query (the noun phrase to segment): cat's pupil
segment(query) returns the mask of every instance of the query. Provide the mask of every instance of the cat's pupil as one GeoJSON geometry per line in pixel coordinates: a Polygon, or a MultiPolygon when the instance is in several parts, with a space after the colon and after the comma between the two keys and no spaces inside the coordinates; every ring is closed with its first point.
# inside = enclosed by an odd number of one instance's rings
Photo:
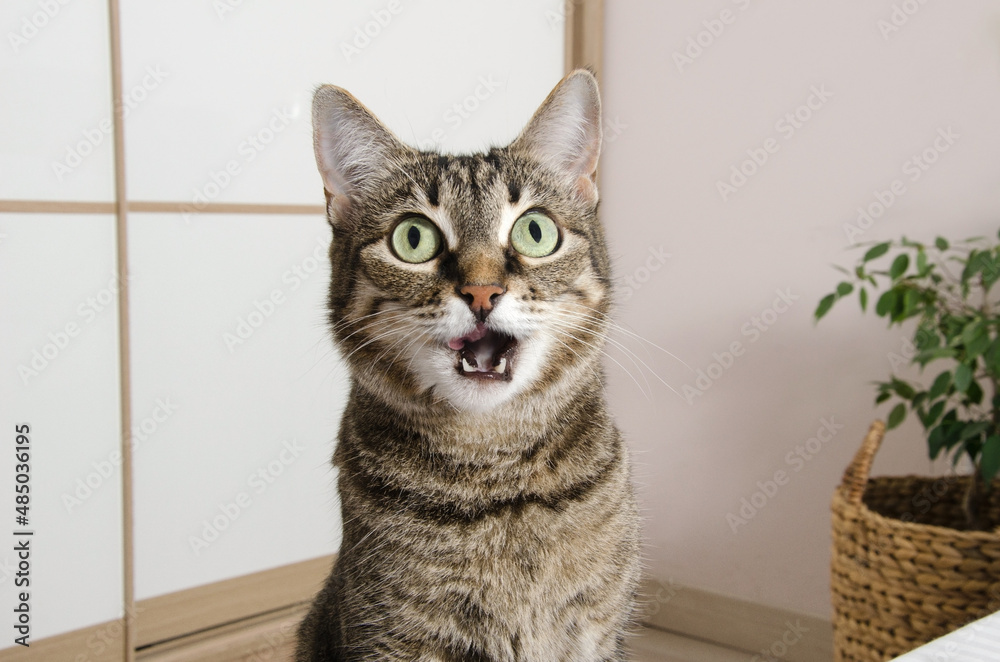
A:
{"type": "Polygon", "coordinates": [[[532,238],[536,243],[540,242],[542,236],[542,232],[540,226],[536,221],[532,220],[529,224],[528,229],[530,234],[532,238]]]}
{"type": "Polygon", "coordinates": [[[416,249],[420,242],[421,233],[419,228],[415,226],[411,226],[407,233],[407,238],[410,245],[412,249],[416,249]]]}

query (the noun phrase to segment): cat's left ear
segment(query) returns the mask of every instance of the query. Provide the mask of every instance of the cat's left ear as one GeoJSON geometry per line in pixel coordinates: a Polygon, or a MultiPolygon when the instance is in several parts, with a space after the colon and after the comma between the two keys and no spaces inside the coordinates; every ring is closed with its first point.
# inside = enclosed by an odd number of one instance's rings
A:
{"type": "Polygon", "coordinates": [[[511,150],[524,151],[530,156],[548,165],[557,172],[566,176],[568,185],[583,199],[596,203],[598,196],[595,180],[602,139],[600,96],[596,79],[589,71],[581,69],[570,73],[555,87],[511,146],[511,150]]]}
{"type": "Polygon", "coordinates": [[[397,154],[408,149],[362,104],[344,89],[329,84],[318,88],[314,96],[312,110],[314,147],[317,162],[334,214],[341,217],[353,199],[382,174],[390,169],[397,154]]]}

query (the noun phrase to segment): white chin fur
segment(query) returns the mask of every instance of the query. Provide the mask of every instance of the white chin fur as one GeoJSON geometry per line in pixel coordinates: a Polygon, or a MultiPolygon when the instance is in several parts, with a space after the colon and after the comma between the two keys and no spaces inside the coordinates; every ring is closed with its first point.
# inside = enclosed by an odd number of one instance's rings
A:
{"type": "Polygon", "coordinates": [[[548,348],[548,338],[542,334],[536,334],[532,337],[519,340],[518,349],[512,368],[511,379],[507,381],[475,379],[461,376],[456,369],[456,352],[443,346],[424,347],[412,363],[412,367],[417,376],[422,388],[434,391],[436,396],[443,398],[459,410],[475,413],[482,413],[492,410],[508,401],[536,380],[541,370],[541,359],[548,348]]]}
{"type": "Polygon", "coordinates": [[[525,314],[519,301],[512,297],[501,301],[490,316],[488,324],[496,329],[518,339],[518,347],[513,362],[510,380],[489,380],[464,377],[458,373],[458,354],[446,346],[447,339],[467,334],[476,324],[467,306],[456,298],[448,304],[447,313],[439,323],[437,334],[441,340],[440,344],[420,345],[409,364],[423,390],[432,390],[436,398],[442,398],[461,411],[480,413],[492,410],[508,401],[533,383],[541,372],[544,358],[549,352],[552,341],[538,326],[538,321],[525,314]]]}

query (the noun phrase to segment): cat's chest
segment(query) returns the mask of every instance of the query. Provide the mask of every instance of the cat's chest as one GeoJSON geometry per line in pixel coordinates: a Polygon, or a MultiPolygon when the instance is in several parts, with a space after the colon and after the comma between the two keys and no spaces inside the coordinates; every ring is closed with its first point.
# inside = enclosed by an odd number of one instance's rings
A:
{"type": "Polygon", "coordinates": [[[485,556],[453,578],[456,586],[475,585],[478,603],[484,617],[478,624],[466,621],[488,645],[497,648],[498,660],[564,660],[568,662],[587,662],[608,659],[608,623],[595,616],[588,593],[590,587],[604,584],[610,569],[600,559],[588,558],[583,541],[567,545],[565,540],[550,540],[547,544],[514,537],[501,551],[490,545],[490,551],[497,554],[488,560],[485,556]]]}

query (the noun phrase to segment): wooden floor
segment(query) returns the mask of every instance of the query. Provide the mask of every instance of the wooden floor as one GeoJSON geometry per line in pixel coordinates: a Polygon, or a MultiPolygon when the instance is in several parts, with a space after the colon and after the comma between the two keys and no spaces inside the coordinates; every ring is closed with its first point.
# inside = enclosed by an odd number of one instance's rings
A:
{"type": "Polygon", "coordinates": [[[658,630],[644,629],[639,635],[631,640],[631,662],[746,662],[752,656],[746,652],[705,643],[658,630]]]}
{"type": "MultiPolygon", "coordinates": [[[[654,629],[644,629],[639,635],[631,639],[629,662],[748,662],[752,654],[706,643],[654,629]]],[[[208,660],[231,662],[237,660],[272,660],[276,662],[292,662],[294,650],[293,641],[282,641],[276,648],[268,648],[263,655],[259,647],[255,650],[255,654],[246,657],[247,650],[240,650],[223,642],[216,642],[223,647],[214,650],[195,653],[190,650],[164,651],[153,657],[140,655],[140,662],[201,662],[208,660]]]]}

